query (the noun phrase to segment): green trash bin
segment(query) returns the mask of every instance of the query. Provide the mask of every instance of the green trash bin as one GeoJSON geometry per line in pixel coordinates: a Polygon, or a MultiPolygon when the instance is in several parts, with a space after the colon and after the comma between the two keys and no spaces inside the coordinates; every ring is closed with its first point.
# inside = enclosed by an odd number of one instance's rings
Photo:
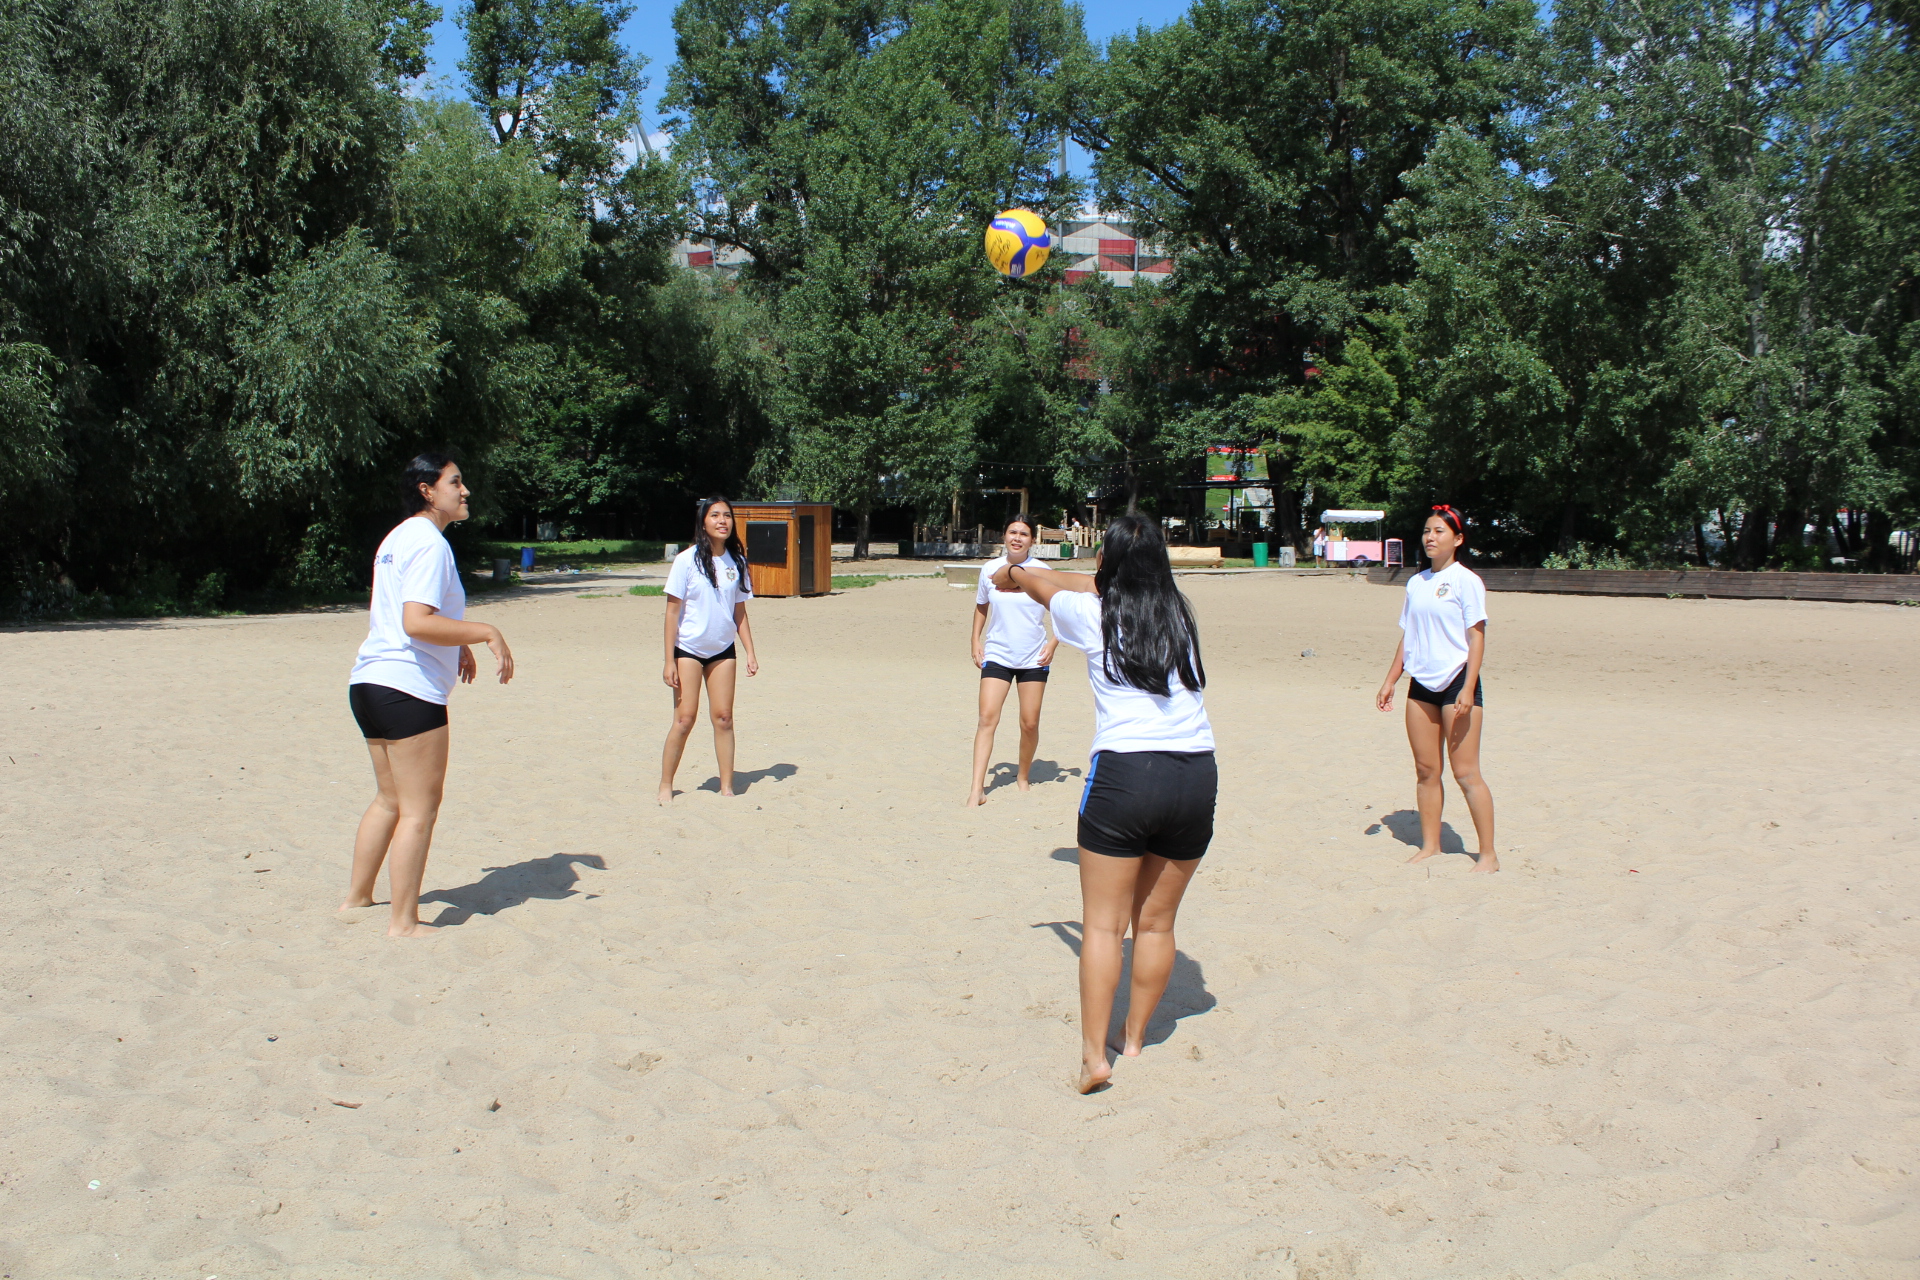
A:
{"type": "Polygon", "coordinates": [[[1255,542],[1252,548],[1255,567],[1267,567],[1269,560],[1269,544],[1265,542],[1255,542]]]}

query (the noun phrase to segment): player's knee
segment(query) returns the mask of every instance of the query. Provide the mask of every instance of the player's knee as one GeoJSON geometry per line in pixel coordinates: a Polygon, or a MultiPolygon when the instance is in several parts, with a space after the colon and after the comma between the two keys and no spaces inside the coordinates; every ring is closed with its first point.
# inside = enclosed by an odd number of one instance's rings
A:
{"type": "Polygon", "coordinates": [[[1469,768],[1456,767],[1453,771],[1453,776],[1457,784],[1464,789],[1473,789],[1481,785],[1482,780],[1480,772],[1477,767],[1469,768]]]}
{"type": "Polygon", "coordinates": [[[733,717],[731,713],[724,713],[715,710],[711,716],[714,729],[722,731],[731,731],[733,727],[733,717]]]}
{"type": "Polygon", "coordinates": [[[1037,714],[1032,716],[1022,715],[1020,722],[1021,733],[1028,735],[1037,735],[1039,727],[1039,718],[1037,714]]]}
{"type": "Polygon", "coordinates": [[[692,710],[675,712],[673,722],[674,729],[682,734],[691,732],[696,722],[696,715],[692,710]]]}
{"type": "Polygon", "coordinates": [[[1173,931],[1174,914],[1152,911],[1143,909],[1134,927],[1134,932],[1136,939],[1143,935],[1152,934],[1169,934],[1173,931]]]}
{"type": "Polygon", "coordinates": [[[1416,761],[1416,780],[1422,784],[1430,784],[1438,781],[1440,776],[1440,769],[1437,763],[1429,763],[1416,761]]]}
{"type": "Polygon", "coordinates": [[[976,729],[990,731],[997,729],[999,721],[999,713],[982,713],[978,716],[976,729]]]}

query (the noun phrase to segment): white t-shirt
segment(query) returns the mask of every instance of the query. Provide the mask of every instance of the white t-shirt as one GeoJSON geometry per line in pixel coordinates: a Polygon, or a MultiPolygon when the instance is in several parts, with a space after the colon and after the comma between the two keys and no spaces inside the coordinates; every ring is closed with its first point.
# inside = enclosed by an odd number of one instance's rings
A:
{"type": "Polygon", "coordinates": [[[704,659],[716,655],[735,643],[738,634],[734,616],[735,605],[752,599],[750,577],[741,571],[731,554],[716,555],[712,561],[717,583],[711,582],[695,565],[696,547],[689,547],[676,555],[664,589],[667,595],[684,601],[675,644],[678,649],[704,659]]]}
{"type": "Polygon", "coordinates": [[[1095,593],[1061,591],[1052,596],[1051,606],[1056,634],[1062,642],[1084,651],[1095,703],[1096,725],[1090,756],[1105,751],[1205,752],[1214,750],[1214,741],[1201,692],[1188,689],[1170,672],[1170,696],[1160,697],[1110,678],[1104,670],[1101,601],[1095,593]]]}
{"type": "MultiPolygon", "coordinates": [[[[991,605],[983,637],[984,660],[1014,670],[1038,668],[1046,644],[1045,621],[1047,609],[1023,591],[1001,592],[992,583],[993,576],[1008,563],[1004,554],[988,562],[981,570],[975,603],[991,605]]],[[[1030,555],[1019,564],[1026,569],[1050,569],[1047,565],[1030,555]]]]}
{"type": "Polygon", "coordinates": [[[403,520],[384,538],[375,556],[368,639],[360,646],[349,684],[373,684],[388,687],[443,706],[457,682],[459,647],[430,644],[409,636],[404,629],[404,604],[422,602],[454,621],[463,619],[466,600],[452,550],[441,531],[424,515],[403,520]]]}
{"type": "Polygon", "coordinates": [[[1441,571],[1425,570],[1409,578],[1399,624],[1404,633],[1404,668],[1409,675],[1429,690],[1442,691],[1464,670],[1468,659],[1468,630],[1487,619],[1484,582],[1456,560],[1441,571]]]}

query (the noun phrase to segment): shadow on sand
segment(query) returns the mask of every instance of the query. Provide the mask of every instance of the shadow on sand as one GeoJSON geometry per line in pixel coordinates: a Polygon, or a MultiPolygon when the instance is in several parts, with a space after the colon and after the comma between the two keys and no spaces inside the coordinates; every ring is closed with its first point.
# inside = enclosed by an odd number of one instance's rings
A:
{"type": "MultiPolygon", "coordinates": [[[[1083,771],[1079,768],[1062,768],[1058,762],[1036,758],[1032,763],[1029,774],[1030,782],[1035,785],[1064,781],[1080,777],[1083,771]]],[[[1019,766],[1012,762],[1003,762],[991,766],[982,795],[989,795],[999,788],[1016,785],[1019,766]]]]}
{"type": "MultiPolygon", "coordinates": [[[[735,796],[744,794],[754,785],[762,781],[784,781],[796,775],[799,771],[797,766],[785,762],[757,770],[736,770],[734,774],[735,796]]],[[[703,782],[697,789],[717,793],[720,789],[720,778],[716,775],[703,782]]]]}
{"type": "MultiPolygon", "coordinates": [[[[1217,999],[1206,989],[1202,967],[1184,952],[1176,950],[1174,965],[1166,990],[1149,1023],[1143,1041],[1144,1045],[1159,1045],[1171,1037],[1180,1019],[1205,1013],[1217,1006],[1217,999]]],[[[1129,938],[1123,945],[1123,964],[1108,1030],[1109,1049],[1117,1052],[1122,1029],[1129,1010],[1132,944],[1129,938]]],[[[1030,927],[1049,929],[1078,957],[1081,949],[1081,922],[1045,922],[1030,927]]]]}
{"type": "Polygon", "coordinates": [[[573,887],[579,879],[576,865],[605,871],[606,865],[601,855],[559,853],[503,867],[483,868],[486,874],[477,882],[452,889],[431,891],[420,896],[420,904],[443,903],[449,907],[431,922],[438,926],[459,925],[475,915],[491,915],[536,898],[558,900],[580,892],[573,887]]]}
{"type": "MultiPolygon", "coordinates": [[[[1367,828],[1365,834],[1376,834],[1383,825],[1397,841],[1418,850],[1421,844],[1420,822],[1418,812],[1413,810],[1401,810],[1384,816],[1381,821],[1367,828]]],[[[1441,853],[1446,854],[1464,854],[1468,853],[1461,838],[1450,825],[1443,820],[1441,827],[1441,853]]]]}

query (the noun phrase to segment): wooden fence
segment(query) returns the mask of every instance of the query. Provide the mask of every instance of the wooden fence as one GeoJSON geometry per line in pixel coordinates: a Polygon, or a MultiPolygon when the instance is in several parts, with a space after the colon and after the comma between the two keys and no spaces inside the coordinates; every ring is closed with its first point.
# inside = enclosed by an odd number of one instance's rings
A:
{"type": "MultiPolygon", "coordinates": [[[[1779,599],[1895,604],[1920,601],[1920,575],[1873,575],[1859,574],[1688,570],[1644,571],[1475,568],[1488,590],[1570,594],[1741,599],[1779,599]]],[[[1368,582],[1381,585],[1403,584],[1407,575],[1418,569],[1375,567],[1368,571],[1368,582]]]]}

